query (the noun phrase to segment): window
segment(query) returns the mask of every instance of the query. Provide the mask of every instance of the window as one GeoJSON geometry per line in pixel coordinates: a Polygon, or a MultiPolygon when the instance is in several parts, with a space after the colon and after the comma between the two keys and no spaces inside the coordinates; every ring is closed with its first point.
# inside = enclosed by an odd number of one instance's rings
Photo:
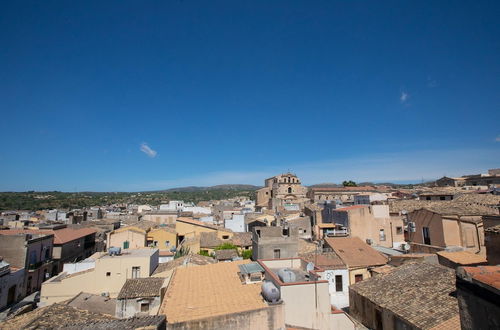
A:
{"type": "Polygon", "coordinates": [[[275,259],[279,259],[280,257],[280,249],[274,249],[274,257],[275,259]]]}
{"type": "Polygon", "coordinates": [[[440,196],[440,200],[445,200],[445,196],[440,196]]]}
{"type": "Polygon", "coordinates": [[[124,241],[123,243],[123,247],[124,249],[128,249],[129,247],[129,241],[124,241]]]}
{"type": "Polygon", "coordinates": [[[380,229],[379,233],[379,237],[380,241],[385,241],[386,239],[385,233],[384,229],[380,229]]]}
{"type": "Polygon", "coordinates": [[[342,275],[335,275],[335,284],[336,292],[340,292],[343,291],[343,279],[342,275]]]}
{"type": "Polygon", "coordinates": [[[363,275],[361,274],[356,274],[355,277],[355,283],[357,283],[363,280],[363,275]]]}
{"type": "Polygon", "coordinates": [[[132,278],[140,278],[140,268],[139,266],[136,266],[132,267],[132,278]]]}
{"type": "Polygon", "coordinates": [[[397,228],[396,226],[396,232],[398,235],[403,234],[403,231],[402,227],[398,226],[397,228]]]}
{"type": "Polygon", "coordinates": [[[141,303],[141,312],[149,312],[149,303],[141,303]]]}
{"type": "Polygon", "coordinates": [[[46,247],[45,254],[45,258],[46,260],[50,259],[50,248],[46,247]]]}
{"type": "Polygon", "coordinates": [[[427,195],[426,200],[431,200],[431,198],[432,197],[428,196],[427,195]]]}
{"type": "Polygon", "coordinates": [[[229,236],[227,235],[223,235],[222,238],[225,239],[229,239],[229,236]]]}
{"type": "Polygon", "coordinates": [[[292,193],[292,189],[290,186],[288,189],[288,193],[292,193]]]}
{"type": "Polygon", "coordinates": [[[422,228],[423,238],[423,243],[427,245],[430,245],[431,243],[430,236],[430,232],[428,227],[424,227],[422,228]]]}
{"type": "Polygon", "coordinates": [[[166,247],[170,246],[170,241],[167,240],[165,243],[166,247]]]}
{"type": "Polygon", "coordinates": [[[106,272],[106,277],[110,277],[111,276],[111,272],[106,272]]]}

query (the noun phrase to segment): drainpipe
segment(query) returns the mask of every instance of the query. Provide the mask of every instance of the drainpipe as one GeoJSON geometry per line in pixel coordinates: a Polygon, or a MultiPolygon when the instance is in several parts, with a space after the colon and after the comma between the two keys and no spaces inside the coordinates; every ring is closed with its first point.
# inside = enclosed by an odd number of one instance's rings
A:
{"type": "Polygon", "coordinates": [[[481,244],[479,232],[478,226],[479,227],[477,223],[476,222],[475,227],[477,236],[478,244],[478,248],[479,248],[477,252],[475,253],[478,254],[481,252],[481,244]]]}
{"type": "Polygon", "coordinates": [[[394,245],[393,243],[394,239],[393,241],[393,229],[392,222],[390,222],[390,226],[391,240],[391,247],[392,249],[394,245]]]}

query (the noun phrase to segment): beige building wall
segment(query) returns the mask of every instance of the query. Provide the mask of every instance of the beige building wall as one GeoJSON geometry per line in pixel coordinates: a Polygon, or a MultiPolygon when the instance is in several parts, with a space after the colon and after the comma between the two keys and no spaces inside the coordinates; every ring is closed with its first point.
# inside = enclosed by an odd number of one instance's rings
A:
{"type": "Polygon", "coordinates": [[[179,236],[186,236],[184,237],[193,236],[198,236],[203,232],[213,232],[217,230],[214,228],[210,228],[183,222],[177,220],[176,225],[176,231],[179,236]]]}
{"type": "Polygon", "coordinates": [[[178,217],[177,213],[173,214],[157,214],[151,213],[149,214],[145,214],[142,216],[142,220],[145,220],[154,222],[160,224],[175,224],[176,221],[178,217]]]}
{"type": "Polygon", "coordinates": [[[119,247],[124,249],[124,242],[129,241],[129,249],[134,249],[141,248],[145,247],[146,241],[146,232],[142,230],[133,228],[127,229],[129,228],[123,228],[107,233],[107,248],[114,247],[119,247]]]}
{"type": "Polygon", "coordinates": [[[280,286],[281,298],[285,303],[285,324],[292,326],[313,329],[324,329],[328,328],[328,324],[331,307],[329,293],[328,282],[322,282],[315,284],[314,282],[306,284],[280,286]]]}
{"type": "Polygon", "coordinates": [[[349,271],[349,285],[352,285],[356,283],[356,275],[362,275],[363,280],[367,279],[371,277],[371,274],[367,268],[350,268],[349,271]]]}
{"type": "Polygon", "coordinates": [[[370,238],[375,245],[392,248],[399,243],[404,243],[404,238],[403,221],[401,217],[390,217],[384,218],[374,217],[371,207],[366,207],[354,209],[348,211],[349,215],[349,222],[350,236],[362,238],[363,242],[370,238]],[[383,235],[381,235],[381,230],[383,230],[383,235]]]}
{"type": "Polygon", "coordinates": [[[99,295],[104,293],[108,294],[112,298],[116,298],[122,287],[127,279],[133,278],[132,271],[132,267],[140,267],[140,275],[137,277],[149,277],[158,264],[158,251],[156,248],[152,254],[147,253],[136,256],[113,256],[105,255],[95,260],[95,268],[65,276],[61,275],[54,277],[43,283],[40,295],[40,304],[44,306],[63,301],[71,298],[81,292],[91,293],[99,295]]]}

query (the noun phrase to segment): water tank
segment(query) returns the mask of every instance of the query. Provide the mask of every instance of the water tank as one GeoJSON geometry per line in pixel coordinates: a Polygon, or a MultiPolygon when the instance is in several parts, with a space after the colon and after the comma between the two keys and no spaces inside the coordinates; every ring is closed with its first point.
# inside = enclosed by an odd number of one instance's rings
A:
{"type": "Polygon", "coordinates": [[[276,303],[280,301],[280,292],[275,285],[271,282],[267,281],[262,283],[262,294],[265,300],[272,303],[276,303]]]}
{"type": "Polygon", "coordinates": [[[109,255],[120,255],[121,253],[121,248],[119,247],[110,247],[108,251],[109,253],[109,255]]]}
{"type": "Polygon", "coordinates": [[[295,273],[291,270],[287,268],[283,268],[278,271],[278,275],[281,281],[285,283],[295,282],[296,281],[296,277],[295,273]]]}

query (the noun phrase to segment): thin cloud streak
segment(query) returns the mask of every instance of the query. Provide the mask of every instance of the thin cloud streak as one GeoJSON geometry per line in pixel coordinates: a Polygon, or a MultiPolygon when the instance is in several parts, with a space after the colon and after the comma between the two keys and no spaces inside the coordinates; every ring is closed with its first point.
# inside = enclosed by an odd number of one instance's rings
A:
{"type": "Polygon", "coordinates": [[[405,103],[408,99],[409,98],[409,94],[408,93],[403,91],[402,93],[401,91],[400,99],[401,103],[405,103]]]}
{"type": "Polygon", "coordinates": [[[149,147],[147,143],[142,143],[140,146],[140,151],[141,151],[147,155],[148,157],[155,158],[157,154],[157,152],[149,147]]]}

